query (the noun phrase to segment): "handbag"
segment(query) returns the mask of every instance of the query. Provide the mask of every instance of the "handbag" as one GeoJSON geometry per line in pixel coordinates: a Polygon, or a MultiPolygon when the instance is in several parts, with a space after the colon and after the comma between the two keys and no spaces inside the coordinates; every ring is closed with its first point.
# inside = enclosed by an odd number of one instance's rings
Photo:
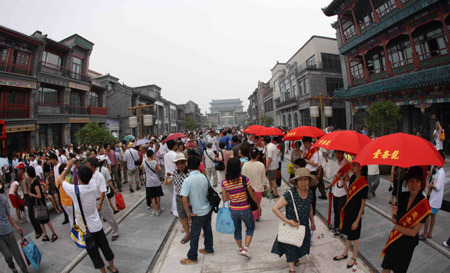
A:
{"type": "Polygon", "coordinates": [[[139,166],[143,163],[139,160],[135,160],[135,159],[131,150],[129,150],[130,153],[134,161],[135,166],[139,166]]]}
{"type": "Polygon", "coordinates": [[[253,199],[250,195],[248,189],[246,182],[247,177],[243,176],[242,177],[243,185],[246,191],[247,199],[250,206],[252,210],[253,211],[258,210],[258,205],[253,199]]]}
{"type": "Polygon", "coordinates": [[[223,202],[223,206],[219,209],[218,214],[216,220],[216,231],[220,233],[227,234],[234,234],[235,228],[234,222],[231,215],[231,211],[228,204],[228,207],[224,206],[226,205],[224,204],[229,202],[223,202]]]}
{"type": "Polygon", "coordinates": [[[445,141],[445,132],[441,132],[439,135],[439,140],[441,141],[445,141]]]}
{"type": "Polygon", "coordinates": [[[222,154],[222,161],[216,161],[215,164],[215,170],[220,171],[226,170],[225,169],[225,165],[223,161],[224,159],[223,153],[222,151],[218,151],[222,154]]]}
{"type": "MultiPolygon", "coordinates": [[[[305,235],[305,226],[301,225],[294,227],[290,225],[283,221],[279,221],[278,236],[278,241],[282,243],[293,245],[299,247],[301,247],[303,243],[305,235]]],[[[300,223],[297,210],[296,207],[294,198],[292,192],[292,190],[289,190],[290,193],[293,201],[293,204],[298,224],[299,223],[300,223]]]]}
{"type": "Polygon", "coordinates": [[[74,185],[78,203],[83,221],[85,225],[85,231],[83,231],[76,223],[75,218],[75,214],[74,203],[73,206],[73,224],[70,235],[71,238],[74,242],[79,248],[90,249],[96,246],[96,243],[94,238],[90,231],[89,231],[86,219],[84,213],[80,197],[80,194],[78,185],[74,185]]]}
{"type": "Polygon", "coordinates": [[[212,188],[209,180],[205,174],[205,176],[208,182],[208,191],[207,198],[212,207],[212,210],[217,213],[219,209],[219,204],[220,206],[221,199],[218,193],[212,188]]]}
{"type": "MultiPolygon", "coordinates": [[[[37,198],[35,198],[35,203],[33,207],[33,211],[35,220],[40,221],[45,221],[49,220],[49,216],[48,214],[47,207],[40,202],[41,204],[38,205],[37,198]]],[[[39,185],[39,189],[41,193],[41,196],[43,196],[42,190],[39,185]]]]}

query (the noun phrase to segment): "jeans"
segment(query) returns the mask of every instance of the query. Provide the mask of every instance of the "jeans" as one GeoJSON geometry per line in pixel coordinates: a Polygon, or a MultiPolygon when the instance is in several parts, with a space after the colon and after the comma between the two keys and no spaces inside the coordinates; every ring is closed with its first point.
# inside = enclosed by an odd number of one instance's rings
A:
{"type": "Polygon", "coordinates": [[[205,251],[212,253],[214,252],[213,245],[213,236],[211,224],[212,209],[207,215],[201,216],[193,216],[192,218],[190,238],[191,238],[190,243],[190,248],[187,255],[188,258],[193,261],[197,261],[198,251],[198,246],[200,234],[202,229],[204,233],[205,238],[204,239],[205,251]]]}
{"type": "Polygon", "coordinates": [[[231,209],[231,213],[232,217],[235,227],[234,239],[237,240],[242,240],[242,230],[241,221],[243,221],[246,227],[246,236],[253,236],[254,231],[255,227],[255,222],[251,208],[249,208],[245,210],[235,210],[231,209]]]}
{"type": "Polygon", "coordinates": [[[368,175],[367,179],[368,181],[368,188],[369,186],[368,192],[374,194],[380,182],[380,176],[378,175],[368,175]]]}

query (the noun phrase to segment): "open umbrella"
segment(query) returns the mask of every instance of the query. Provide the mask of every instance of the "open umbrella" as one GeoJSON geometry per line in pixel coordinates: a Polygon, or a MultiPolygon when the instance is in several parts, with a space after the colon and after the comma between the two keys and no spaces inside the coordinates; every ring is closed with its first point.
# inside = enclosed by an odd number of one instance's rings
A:
{"type": "Polygon", "coordinates": [[[365,146],[372,141],[368,136],[349,130],[342,131],[336,131],[325,135],[320,138],[312,147],[320,147],[329,150],[339,150],[349,154],[354,155],[358,154],[364,146],[365,146]]]}
{"type": "Polygon", "coordinates": [[[252,125],[248,127],[244,130],[243,129],[243,133],[252,134],[256,134],[257,131],[263,128],[267,128],[266,127],[259,125],[252,125]]]}
{"type": "Polygon", "coordinates": [[[145,139],[140,139],[136,141],[135,146],[138,146],[144,144],[146,144],[151,141],[148,139],[143,138],[145,139]]]}
{"type": "Polygon", "coordinates": [[[444,164],[444,160],[437,150],[430,142],[423,138],[405,133],[397,133],[377,138],[372,141],[361,150],[353,161],[357,162],[361,165],[389,165],[404,168],[415,166],[428,165],[441,166],[444,164]]]}
{"type": "Polygon", "coordinates": [[[256,133],[257,136],[284,136],[284,132],[279,129],[274,127],[267,127],[259,129],[256,133]]]}
{"type": "Polygon", "coordinates": [[[310,126],[302,126],[293,129],[288,132],[284,138],[285,141],[295,141],[300,140],[304,137],[318,138],[326,134],[320,129],[316,127],[310,126]]]}
{"type": "Polygon", "coordinates": [[[170,135],[165,139],[165,143],[166,142],[170,140],[175,140],[181,138],[187,137],[187,135],[183,133],[174,133],[170,135]]]}
{"type": "Polygon", "coordinates": [[[131,135],[128,135],[124,137],[123,140],[128,141],[126,142],[133,140],[135,140],[135,137],[131,135]]]}

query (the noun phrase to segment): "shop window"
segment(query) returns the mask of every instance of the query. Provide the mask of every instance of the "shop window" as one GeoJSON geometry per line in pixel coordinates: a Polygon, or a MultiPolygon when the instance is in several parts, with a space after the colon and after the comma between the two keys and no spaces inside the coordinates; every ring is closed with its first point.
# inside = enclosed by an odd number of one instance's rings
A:
{"type": "Polygon", "coordinates": [[[44,51],[42,57],[43,65],[54,69],[61,70],[62,60],[63,59],[59,56],[50,52],[46,51],[44,51]]]}
{"type": "Polygon", "coordinates": [[[415,46],[417,52],[418,52],[420,60],[430,59],[430,58],[442,55],[448,54],[447,45],[446,47],[447,39],[441,22],[433,21],[416,29],[413,33],[413,39],[415,46]]]}
{"type": "Polygon", "coordinates": [[[58,103],[59,101],[59,97],[58,90],[51,88],[44,87],[40,87],[39,90],[38,96],[39,98],[39,102],[54,103],[58,103]]]}

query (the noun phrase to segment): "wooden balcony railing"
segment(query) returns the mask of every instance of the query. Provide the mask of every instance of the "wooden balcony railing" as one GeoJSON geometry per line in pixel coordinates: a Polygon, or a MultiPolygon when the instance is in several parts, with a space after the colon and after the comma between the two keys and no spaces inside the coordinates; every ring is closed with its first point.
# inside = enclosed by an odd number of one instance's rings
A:
{"type": "Polygon", "coordinates": [[[88,115],[107,116],[107,108],[101,107],[93,107],[95,106],[84,107],[74,106],[60,103],[38,102],[36,104],[36,114],[69,114],[88,115]]]}
{"type": "Polygon", "coordinates": [[[0,71],[6,72],[15,73],[23,75],[31,76],[32,74],[32,68],[27,65],[15,64],[8,62],[1,62],[0,60],[0,71]]]}
{"type": "Polygon", "coordinates": [[[90,82],[90,80],[89,76],[85,75],[86,74],[77,73],[65,67],[60,66],[50,63],[42,61],[40,61],[39,66],[40,72],[66,77],[77,80],[85,82],[90,82]]]}
{"type": "Polygon", "coordinates": [[[0,119],[5,119],[24,118],[29,118],[30,116],[30,111],[29,107],[25,106],[12,106],[8,105],[6,106],[4,105],[0,110],[0,119]]]}

